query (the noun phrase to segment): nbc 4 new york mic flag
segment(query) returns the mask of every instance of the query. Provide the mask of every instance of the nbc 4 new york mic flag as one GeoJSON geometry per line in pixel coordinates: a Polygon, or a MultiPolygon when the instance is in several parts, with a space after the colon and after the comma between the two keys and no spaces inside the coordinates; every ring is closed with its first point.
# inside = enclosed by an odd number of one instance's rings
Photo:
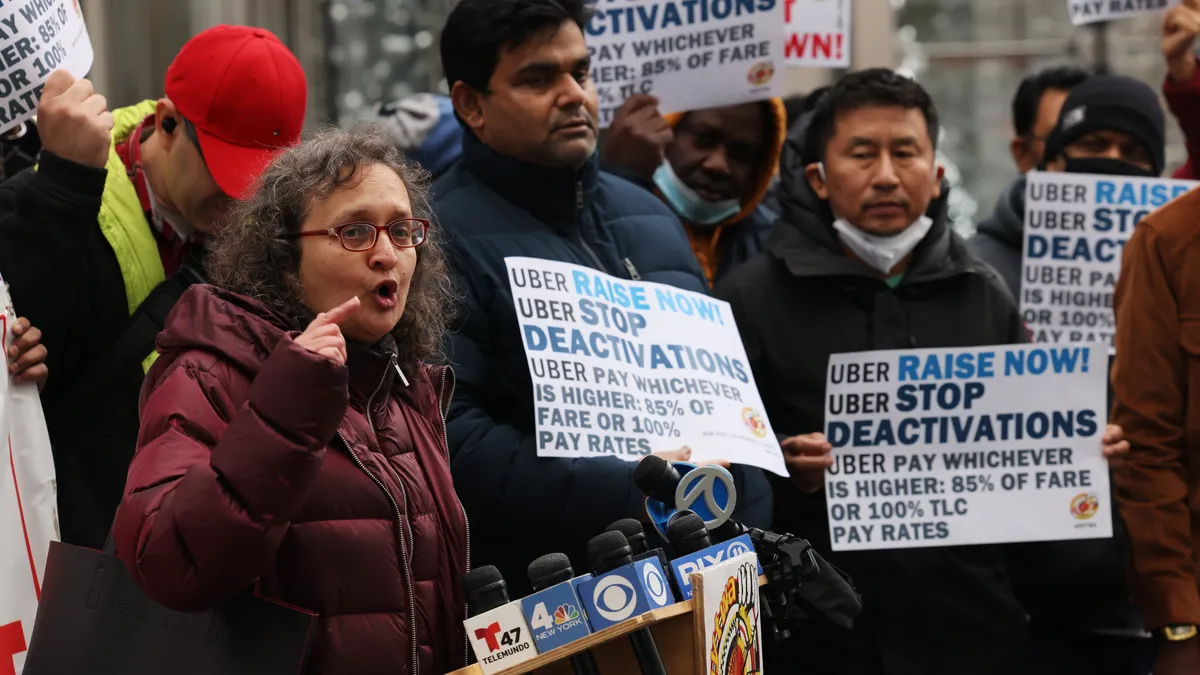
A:
{"type": "MultiPolygon", "coordinates": [[[[58,538],[54,464],[36,384],[14,385],[6,371],[0,378],[0,675],[20,675],[36,614],[50,541],[58,538]]],[[[0,331],[5,352],[13,340],[11,329],[17,315],[13,310],[6,285],[0,279],[0,331]]]]}

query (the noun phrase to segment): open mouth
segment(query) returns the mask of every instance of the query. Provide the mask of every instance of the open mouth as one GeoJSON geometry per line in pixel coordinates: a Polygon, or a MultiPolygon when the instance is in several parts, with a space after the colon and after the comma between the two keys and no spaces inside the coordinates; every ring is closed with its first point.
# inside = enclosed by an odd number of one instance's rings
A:
{"type": "Polygon", "coordinates": [[[377,285],[373,291],[373,295],[377,298],[379,302],[385,306],[395,306],[398,288],[398,283],[394,280],[388,279],[377,285]]]}

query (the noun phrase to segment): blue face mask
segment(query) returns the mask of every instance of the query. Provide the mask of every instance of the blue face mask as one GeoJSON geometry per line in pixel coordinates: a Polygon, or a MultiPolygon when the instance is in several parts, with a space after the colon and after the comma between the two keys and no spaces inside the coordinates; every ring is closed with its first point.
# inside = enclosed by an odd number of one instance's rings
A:
{"type": "Polygon", "coordinates": [[[665,159],[655,172],[653,178],[654,183],[668,203],[683,220],[696,225],[715,225],[738,214],[742,210],[740,200],[733,199],[716,202],[705,200],[678,178],[668,160],[665,159]]]}

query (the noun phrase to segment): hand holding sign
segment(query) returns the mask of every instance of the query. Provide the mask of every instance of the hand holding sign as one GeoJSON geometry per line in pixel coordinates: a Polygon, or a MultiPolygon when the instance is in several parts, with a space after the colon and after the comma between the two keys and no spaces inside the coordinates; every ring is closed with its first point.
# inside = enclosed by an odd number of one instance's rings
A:
{"type": "Polygon", "coordinates": [[[75,79],[67,70],[56,70],[46,82],[38,106],[38,127],[44,149],[62,158],[96,168],[104,168],[111,144],[111,132],[114,122],[104,97],[94,92],[91,82],[86,79],[75,79]]]}
{"type": "Polygon", "coordinates": [[[360,306],[360,300],[356,295],[329,312],[319,314],[309,325],[304,332],[295,339],[295,343],[340,365],[345,365],[347,359],[346,344],[339,325],[357,311],[360,306]]]}
{"type": "Polygon", "coordinates": [[[826,469],[833,466],[832,446],[823,433],[818,432],[790,437],[781,442],[784,453],[784,459],[793,483],[802,493],[813,494],[820,491],[824,486],[826,469]]]}
{"type": "Polygon", "coordinates": [[[603,145],[602,154],[609,163],[622,167],[649,181],[662,163],[666,146],[673,140],[673,130],[658,110],[658,99],[652,95],[636,94],[627,99],[616,112],[603,145]]]}
{"type": "Polygon", "coordinates": [[[31,325],[28,319],[21,317],[13,324],[12,331],[15,339],[8,349],[8,356],[10,361],[9,372],[17,383],[35,382],[40,390],[44,385],[48,376],[48,369],[45,363],[48,354],[45,346],[40,343],[42,335],[39,329],[31,325]]]}

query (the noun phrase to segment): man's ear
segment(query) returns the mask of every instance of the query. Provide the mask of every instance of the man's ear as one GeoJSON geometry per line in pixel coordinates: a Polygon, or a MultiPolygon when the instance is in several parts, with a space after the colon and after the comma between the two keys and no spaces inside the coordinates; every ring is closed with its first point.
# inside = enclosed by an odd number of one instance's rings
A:
{"type": "Polygon", "coordinates": [[[165,121],[169,129],[173,123],[177,129],[180,125],[179,113],[173,103],[167,97],[157,100],[155,112],[155,132],[164,148],[169,149],[177,137],[183,134],[175,134],[163,128],[165,121]]]}
{"type": "Polygon", "coordinates": [[[485,118],[482,107],[483,94],[461,80],[452,85],[450,95],[456,114],[478,135],[485,125],[485,118]]]}
{"type": "Polygon", "coordinates": [[[808,181],[810,186],[820,199],[824,200],[828,200],[828,192],[824,167],[823,162],[816,162],[806,166],[805,171],[805,176],[808,181]]]}
{"type": "Polygon", "coordinates": [[[933,194],[934,199],[940,198],[942,190],[942,183],[945,173],[945,166],[937,162],[935,165],[934,173],[935,183],[933,194]]]}
{"type": "Polygon", "coordinates": [[[1029,142],[1025,139],[1015,135],[1010,142],[1010,155],[1021,173],[1025,173],[1031,170],[1035,167],[1035,162],[1032,153],[1032,149],[1029,142]]]}

